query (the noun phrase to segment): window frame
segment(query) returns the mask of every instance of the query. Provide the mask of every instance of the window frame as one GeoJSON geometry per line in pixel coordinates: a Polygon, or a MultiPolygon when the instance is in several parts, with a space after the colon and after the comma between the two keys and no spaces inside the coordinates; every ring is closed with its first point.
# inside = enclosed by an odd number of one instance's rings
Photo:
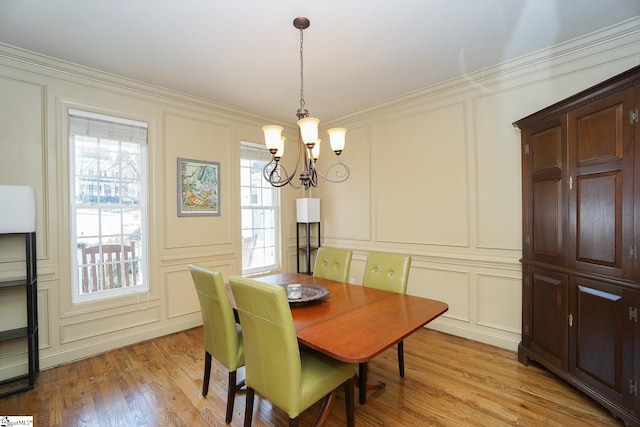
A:
{"type": "MultiPolygon", "coordinates": [[[[70,220],[69,227],[71,271],[71,296],[73,304],[112,299],[122,296],[149,292],[149,270],[148,247],[149,243],[148,226],[148,195],[149,191],[148,172],[148,132],[149,124],[145,122],[92,112],[85,109],[68,108],[67,117],[69,125],[68,132],[68,164],[69,212],[70,220]],[[138,240],[141,244],[136,249],[135,257],[130,267],[139,273],[141,283],[128,286],[83,293],[81,289],[83,283],[80,277],[80,268],[87,268],[79,259],[78,219],[77,211],[83,209],[94,210],[101,214],[105,211],[120,211],[120,219],[124,219],[126,210],[138,211],[140,236],[138,240]],[[80,189],[82,183],[75,181],[82,175],[77,175],[75,157],[80,141],[75,140],[82,137],[95,139],[97,144],[102,144],[97,140],[104,140],[105,144],[117,142],[119,158],[123,151],[121,143],[138,144],[139,166],[138,176],[134,179],[118,176],[116,180],[119,187],[124,182],[129,182],[139,186],[138,204],[127,199],[123,201],[122,192],[118,198],[118,203],[102,203],[89,201],[83,203],[76,200],[76,188],[80,189]],[[131,138],[121,137],[106,138],[101,136],[83,135],[72,128],[72,117],[105,122],[118,126],[139,128],[144,129],[144,143],[137,134],[131,138]]],[[[125,238],[131,237],[131,233],[124,233],[124,220],[121,220],[120,234],[110,234],[100,231],[94,236],[103,244],[102,239],[108,235],[120,237],[120,245],[125,245],[125,238]]],[[[128,264],[122,261],[112,263],[111,272],[120,267],[126,269],[128,264]]],[[[96,171],[99,183],[103,175],[96,171]]],[[[97,265],[111,264],[109,262],[96,262],[97,265]]]]}
{"type": "MultiPolygon", "coordinates": [[[[271,186],[262,176],[262,166],[260,169],[260,189],[267,189],[271,194],[272,205],[245,205],[243,199],[243,190],[244,186],[242,177],[244,165],[241,163],[248,158],[244,154],[244,149],[255,150],[263,155],[259,159],[253,157],[247,160],[258,161],[262,161],[265,165],[272,157],[264,145],[246,141],[241,141],[240,148],[240,192],[241,196],[239,201],[241,222],[240,226],[241,230],[242,238],[254,235],[256,229],[267,230],[267,228],[254,227],[252,222],[252,227],[245,227],[244,219],[245,211],[271,210],[273,217],[273,252],[274,262],[271,264],[264,264],[259,266],[248,268],[242,267],[242,274],[247,275],[267,273],[272,271],[279,270],[282,262],[281,258],[282,250],[280,227],[281,208],[280,207],[280,193],[279,189],[271,186]],[[251,229],[250,233],[246,232],[251,229]]],[[[259,245],[260,239],[260,235],[258,232],[257,248],[265,250],[269,247],[265,243],[263,238],[262,245],[259,245]]],[[[244,259],[244,252],[241,257],[244,259]]],[[[254,188],[251,184],[249,188],[254,188]]]]}

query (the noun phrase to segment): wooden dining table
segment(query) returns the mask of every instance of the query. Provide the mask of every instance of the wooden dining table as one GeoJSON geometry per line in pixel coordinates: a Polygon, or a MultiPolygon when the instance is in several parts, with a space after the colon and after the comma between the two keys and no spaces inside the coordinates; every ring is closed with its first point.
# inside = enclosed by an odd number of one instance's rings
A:
{"type": "MultiPolygon", "coordinates": [[[[328,289],[329,294],[317,300],[304,303],[291,303],[291,311],[299,343],[345,362],[359,364],[358,381],[360,404],[366,403],[367,377],[367,363],[382,352],[398,343],[448,310],[448,305],[440,301],[404,294],[397,293],[314,277],[309,275],[296,273],[281,273],[254,278],[258,281],[275,285],[298,283],[305,285],[318,285],[328,289]]],[[[231,293],[230,296],[234,308],[235,302],[231,293]]]]}

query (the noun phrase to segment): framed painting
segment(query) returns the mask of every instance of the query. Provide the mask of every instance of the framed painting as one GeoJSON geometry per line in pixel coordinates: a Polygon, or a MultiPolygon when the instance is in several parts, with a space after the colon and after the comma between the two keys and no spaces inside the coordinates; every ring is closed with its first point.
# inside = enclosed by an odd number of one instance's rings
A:
{"type": "Polygon", "coordinates": [[[212,162],[181,158],[177,158],[177,163],[177,212],[178,216],[193,216],[220,215],[220,183],[219,179],[220,167],[219,162],[212,162]]]}

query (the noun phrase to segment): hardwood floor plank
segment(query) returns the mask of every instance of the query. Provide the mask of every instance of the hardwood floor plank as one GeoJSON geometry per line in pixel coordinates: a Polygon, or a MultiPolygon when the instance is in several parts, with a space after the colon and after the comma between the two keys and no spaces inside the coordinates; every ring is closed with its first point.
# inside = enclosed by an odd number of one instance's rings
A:
{"type": "MultiPolygon", "coordinates": [[[[356,403],[355,423],[359,426],[439,426],[443,427],[560,426],[622,426],[604,408],[546,370],[534,364],[527,367],[519,363],[513,352],[425,329],[405,339],[405,378],[399,378],[395,347],[386,351],[369,363],[370,382],[385,381],[386,388],[368,393],[366,406],[356,403]]],[[[33,415],[38,427],[101,426],[224,426],[227,371],[218,361],[213,360],[209,394],[205,399],[201,396],[204,356],[202,344],[202,328],[195,328],[44,371],[40,374],[36,389],[0,400],[0,415],[33,415]]],[[[257,395],[254,410],[254,426],[287,426],[287,415],[257,395]]],[[[340,392],[325,426],[330,427],[346,425],[344,394],[340,392]]],[[[245,392],[237,395],[231,426],[243,426],[245,392]]],[[[315,405],[301,415],[301,425],[309,425],[315,418],[320,405],[315,405]]],[[[238,380],[244,378],[244,369],[238,371],[238,380]]]]}

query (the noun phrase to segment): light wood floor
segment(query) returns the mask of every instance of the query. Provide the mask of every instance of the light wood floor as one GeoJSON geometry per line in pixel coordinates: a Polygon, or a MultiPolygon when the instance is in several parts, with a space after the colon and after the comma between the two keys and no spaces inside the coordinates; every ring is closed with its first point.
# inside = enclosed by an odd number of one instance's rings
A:
{"type": "MultiPolygon", "coordinates": [[[[599,405],[541,367],[534,365],[526,367],[518,363],[515,353],[430,330],[424,328],[405,340],[406,377],[402,379],[398,376],[395,348],[388,350],[370,363],[370,379],[386,381],[386,389],[369,393],[366,405],[356,404],[356,426],[618,426],[623,425],[599,405]]],[[[202,327],[190,330],[120,349],[101,355],[44,371],[40,375],[35,390],[0,400],[0,415],[33,415],[36,426],[186,426],[224,426],[226,370],[214,360],[210,390],[207,399],[201,396],[203,362],[202,327]]],[[[253,426],[287,426],[287,416],[256,395],[253,426]]],[[[341,392],[325,426],[346,426],[343,395],[341,392]]],[[[242,426],[246,395],[242,392],[236,399],[232,426],[242,426]]],[[[301,425],[310,425],[318,409],[315,405],[303,414],[301,425]]]]}

